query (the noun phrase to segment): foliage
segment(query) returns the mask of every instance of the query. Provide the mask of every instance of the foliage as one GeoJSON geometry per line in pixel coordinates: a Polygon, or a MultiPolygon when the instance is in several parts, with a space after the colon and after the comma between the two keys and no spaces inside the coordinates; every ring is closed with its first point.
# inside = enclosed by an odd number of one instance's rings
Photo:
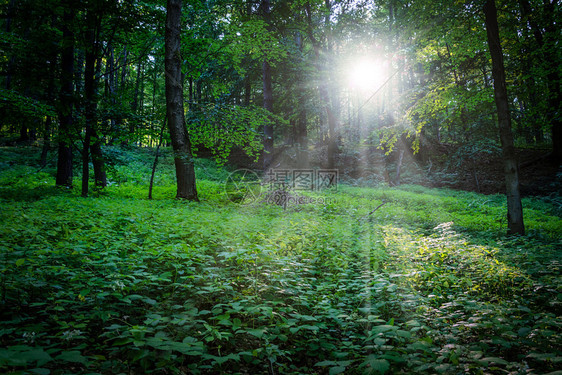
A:
{"type": "Polygon", "coordinates": [[[189,112],[188,127],[196,155],[198,147],[205,147],[212,150],[213,155],[220,164],[224,164],[233,148],[238,147],[251,157],[259,158],[259,152],[263,149],[261,129],[266,122],[274,121],[279,124],[285,123],[280,117],[272,115],[262,108],[256,107],[248,107],[214,104],[204,107],[198,112],[189,112]]]}
{"type": "MultiPolygon", "coordinates": [[[[165,198],[174,188],[172,179],[162,178],[155,188],[155,200],[146,200],[146,180],[141,179],[150,163],[149,153],[113,149],[115,176],[127,177],[96,198],[81,198],[74,190],[45,190],[52,166],[43,174],[0,160],[1,239],[0,250],[0,371],[5,373],[38,374],[97,373],[286,373],[372,374],[395,373],[549,373],[559,368],[562,355],[560,248],[562,217],[553,199],[530,198],[523,200],[530,234],[524,238],[504,238],[504,197],[403,185],[399,189],[344,186],[308,195],[326,198],[325,204],[277,206],[260,203],[244,206],[229,202],[222,188],[228,172],[209,161],[196,161],[201,203],[188,203],[165,198]],[[41,191],[30,199],[26,191],[41,191]]],[[[159,172],[173,177],[172,157],[165,151],[159,172]]],[[[18,155],[3,153],[13,161],[18,155]]]]}
{"type": "Polygon", "coordinates": [[[21,119],[22,117],[30,122],[43,118],[45,116],[55,116],[55,110],[49,105],[20,94],[12,90],[11,91],[0,89],[0,110],[4,117],[12,117],[21,119]]]}

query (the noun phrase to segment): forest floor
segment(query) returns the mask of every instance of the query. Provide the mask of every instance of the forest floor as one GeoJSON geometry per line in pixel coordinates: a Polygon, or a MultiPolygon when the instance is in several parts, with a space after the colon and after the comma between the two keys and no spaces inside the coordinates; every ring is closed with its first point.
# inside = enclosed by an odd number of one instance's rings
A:
{"type": "Polygon", "coordinates": [[[555,195],[523,198],[527,235],[505,237],[505,196],[412,185],[367,187],[344,183],[328,190],[301,193],[317,203],[281,206],[258,200],[245,204],[232,202],[224,188],[231,171],[205,159],[196,159],[200,204],[175,200],[173,159],[165,149],[155,179],[154,201],[146,199],[153,151],[108,148],[110,187],[80,198],[78,171],[74,189],[54,188],[55,159],[44,168],[37,167],[38,148],[0,147],[0,350],[0,373],[15,374],[416,374],[558,374],[562,363],[562,201],[555,195]]]}

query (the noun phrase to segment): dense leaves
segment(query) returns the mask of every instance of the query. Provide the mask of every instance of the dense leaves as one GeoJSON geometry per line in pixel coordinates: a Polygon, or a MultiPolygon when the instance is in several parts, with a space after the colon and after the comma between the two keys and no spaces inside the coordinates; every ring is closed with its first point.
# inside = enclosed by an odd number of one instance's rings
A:
{"type": "Polygon", "coordinates": [[[228,172],[205,160],[196,161],[202,203],[185,203],[164,198],[173,190],[173,166],[169,150],[164,155],[164,166],[160,168],[153,202],[143,198],[151,158],[115,148],[108,192],[96,198],[80,198],[76,192],[49,189],[50,167],[39,173],[25,165],[27,149],[1,150],[2,161],[18,159],[22,165],[9,168],[5,162],[0,173],[1,233],[0,257],[1,287],[0,369],[6,373],[52,374],[73,373],[314,373],[345,374],[422,373],[550,373],[561,367],[561,341],[560,202],[556,199],[526,198],[524,204],[530,236],[510,238],[499,235],[505,228],[503,197],[408,186],[399,189],[338,186],[338,190],[316,193],[326,204],[276,206],[260,202],[247,206],[229,202],[223,187],[228,172]]]}

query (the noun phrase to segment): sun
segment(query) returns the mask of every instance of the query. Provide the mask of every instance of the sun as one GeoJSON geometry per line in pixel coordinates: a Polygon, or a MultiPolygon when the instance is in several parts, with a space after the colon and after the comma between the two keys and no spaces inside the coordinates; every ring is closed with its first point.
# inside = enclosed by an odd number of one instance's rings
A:
{"type": "Polygon", "coordinates": [[[383,83],[387,77],[388,74],[386,65],[383,61],[368,57],[362,57],[364,58],[355,59],[350,63],[347,69],[348,80],[351,87],[362,91],[373,92],[377,90],[383,83]]]}

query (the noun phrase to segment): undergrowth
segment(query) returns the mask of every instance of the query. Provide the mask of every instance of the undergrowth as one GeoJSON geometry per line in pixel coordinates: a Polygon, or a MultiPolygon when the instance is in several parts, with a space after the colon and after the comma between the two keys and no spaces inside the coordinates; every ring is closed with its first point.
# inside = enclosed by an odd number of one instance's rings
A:
{"type": "Polygon", "coordinates": [[[63,190],[53,188],[53,164],[38,171],[27,149],[1,150],[0,179],[0,238],[0,372],[14,374],[391,374],[422,373],[431,374],[555,374],[562,365],[562,281],[560,269],[562,219],[557,205],[540,197],[524,199],[527,237],[505,237],[505,197],[414,186],[363,188],[341,185],[337,189],[316,193],[330,203],[281,207],[260,202],[245,206],[229,202],[222,186],[229,172],[204,159],[196,162],[201,203],[174,201],[173,164],[166,151],[159,167],[154,200],[146,200],[151,152],[111,149],[110,187],[87,198],[78,197],[79,189],[63,190]]]}

